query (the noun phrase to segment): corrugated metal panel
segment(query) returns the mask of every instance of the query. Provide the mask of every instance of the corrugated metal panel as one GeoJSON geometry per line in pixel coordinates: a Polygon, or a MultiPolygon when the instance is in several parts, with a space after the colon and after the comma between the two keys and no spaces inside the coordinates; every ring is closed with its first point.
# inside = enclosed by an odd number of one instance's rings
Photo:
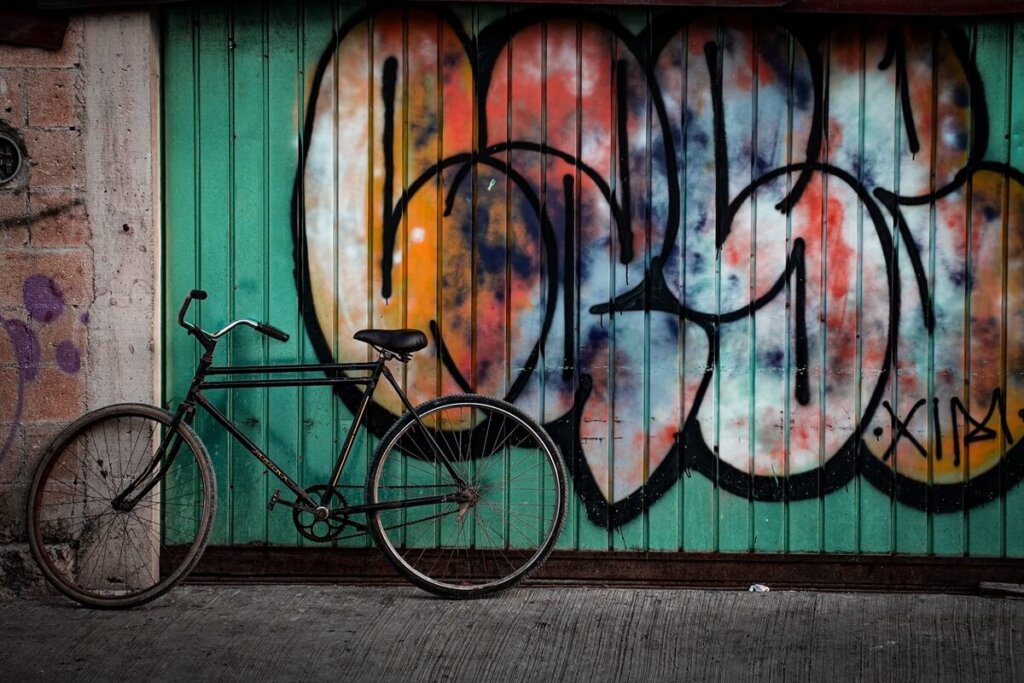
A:
{"type": "MultiPolygon", "coordinates": [[[[1024,556],[1024,335],[1021,324],[1024,273],[1021,24],[1011,21],[959,22],[700,14],[658,9],[511,8],[492,4],[401,8],[310,2],[293,7],[244,3],[168,10],[165,23],[166,311],[195,285],[211,291],[201,316],[209,327],[238,316],[264,317],[293,335],[286,345],[239,333],[226,354],[233,363],[367,357],[350,335],[361,327],[413,326],[429,331],[431,346],[407,369],[404,380],[413,400],[468,389],[506,397],[539,418],[560,443],[572,476],[574,500],[561,548],[1024,556]]],[[[307,486],[324,480],[351,416],[344,399],[316,389],[237,391],[219,404],[307,486]]],[[[222,482],[216,544],[299,543],[287,514],[264,509],[274,485],[254,460],[208,424],[200,424],[222,482]]],[[[195,348],[167,319],[166,399],[180,399],[196,360],[195,348]]],[[[356,499],[373,439],[366,438],[343,481],[356,499]]],[[[381,395],[378,431],[398,403],[381,395]]]]}

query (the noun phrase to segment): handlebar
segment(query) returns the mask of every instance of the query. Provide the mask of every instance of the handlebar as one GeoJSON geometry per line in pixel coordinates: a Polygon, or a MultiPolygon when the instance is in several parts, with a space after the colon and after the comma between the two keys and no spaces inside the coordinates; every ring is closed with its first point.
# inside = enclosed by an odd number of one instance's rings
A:
{"type": "Polygon", "coordinates": [[[289,335],[283,331],[269,324],[245,319],[233,321],[216,333],[211,333],[203,330],[196,325],[186,321],[185,316],[192,300],[205,300],[208,295],[203,289],[193,289],[186,297],[179,312],[178,323],[191,334],[195,335],[206,348],[212,346],[212,341],[221,337],[234,328],[240,326],[248,326],[265,335],[283,342],[289,341],[289,335]]]}
{"type": "Polygon", "coordinates": [[[289,339],[289,335],[281,330],[268,324],[262,323],[257,323],[255,327],[256,330],[266,335],[286,343],[289,339]]]}

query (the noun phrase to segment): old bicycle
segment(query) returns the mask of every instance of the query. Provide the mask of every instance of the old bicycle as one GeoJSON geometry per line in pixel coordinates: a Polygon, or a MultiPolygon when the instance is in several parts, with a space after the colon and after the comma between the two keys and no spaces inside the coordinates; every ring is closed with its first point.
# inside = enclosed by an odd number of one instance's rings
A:
{"type": "Polygon", "coordinates": [[[207,450],[191,425],[198,409],[203,409],[280,480],[291,497],[276,490],[267,505],[289,507],[299,533],[315,541],[333,541],[346,531],[371,534],[392,565],[414,584],[437,595],[456,598],[478,597],[505,589],[529,575],[546,559],[557,539],[566,511],[566,483],[557,446],[536,422],[502,400],[478,395],[448,395],[413,407],[386,363],[392,360],[406,362],[428,342],[418,330],[361,330],[353,336],[377,351],[375,362],[248,366],[213,366],[217,340],[243,325],[282,342],[289,335],[269,324],[237,319],[213,334],[185,320],[191,301],[207,298],[203,290],[192,290],[179,310],[178,321],[204,348],[189,390],[173,413],[144,404],[120,404],[101,408],[78,419],[59,434],[43,456],[28,497],[28,530],[31,549],[46,578],[67,597],[93,607],[131,607],[163,595],[196,565],[210,537],[217,501],[213,466],[207,450]],[[328,481],[302,488],[204,395],[212,390],[346,384],[364,386],[364,393],[328,481]],[[363,503],[348,505],[338,488],[342,473],[381,376],[396,390],[405,410],[379,442],[368,469],[363,503]]]}

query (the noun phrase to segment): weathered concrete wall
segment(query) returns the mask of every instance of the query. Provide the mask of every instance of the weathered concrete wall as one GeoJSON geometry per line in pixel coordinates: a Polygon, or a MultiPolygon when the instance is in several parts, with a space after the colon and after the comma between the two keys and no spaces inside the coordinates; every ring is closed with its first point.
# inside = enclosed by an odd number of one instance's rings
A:
{"type": "Polygon", "coordinates": [[[16,180],[0,187],[0,592],[37,585],[25,538],[25,500],[30,481],[45,444],[65,425],[90,408],[120,400],[153,401],[158,395],[156,383],[159,255],[156,207],[158,131],[156,105],[158,56],[153,21],[147,12],[74,16],[60,52],[0,45],[0,130],[21,141],[26,160],[16,180]]]}

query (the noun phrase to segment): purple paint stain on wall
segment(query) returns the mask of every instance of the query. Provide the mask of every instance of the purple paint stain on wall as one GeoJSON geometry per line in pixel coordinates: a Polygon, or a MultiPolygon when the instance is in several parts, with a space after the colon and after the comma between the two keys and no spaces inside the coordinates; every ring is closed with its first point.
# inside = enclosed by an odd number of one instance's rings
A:
{"type": "Polygon", "coordinates": [[[63,341],[58,346],[56,350],[56,359],[59,366],[63,371],[69,374],[74,374],[78,372],[81,364],[79,351],[73,343],[69,341],[63,341]]]}
{"type": "Polygon", "coordinates": [[[90,321],[90,317],[88,312],[86,312],[81,314],[80,318],[80,322],[83,324],[88,325],[90,321]]]}
{"type": "Polygon", "coordinates": [[[0,319],[2,324],[10,339],[20,368],[26,381],[31,381],[36,377],[41,356],[41,349],[37,336],[24,321],[0,319]]]}
{"type": "Polygon", "coordinates": [[[62,291],[57,283],[48,276],[37,274],[26,279],[23,285],[23,297],[26,308],[32,319],[45,323],[51,322],[60,316],[64,309],[65,304],[62,291]]]}
{"type": "MultiPolygon", "coordinates": [[[[42,358],[42,349],[38,336],[27,321],[0,317],[0,327],[10,340],[19,369],[13,406],[0,406],[5,408],[12,407],[14,413],[5,416],[10,421],[6,436],[0,435],[0,460],[6,457],[13,445],[24,406],[25,384],[37,379],[42,358]]],[[[66,305],[61,288],[52,278],[41,274],[29,276],[23,283],[22,290],[24,305],[31,321],[44,324],[51,323],[62,315],[66,305]]],[[[80,352],[72,341],[62,341],[55,350],[55,361],[64,372],[71,374],[79,372],[81,365],[80,352]]],[[[84,313],[81,318],[83,324],[88,324],[88,314],[84,313]]]]}

